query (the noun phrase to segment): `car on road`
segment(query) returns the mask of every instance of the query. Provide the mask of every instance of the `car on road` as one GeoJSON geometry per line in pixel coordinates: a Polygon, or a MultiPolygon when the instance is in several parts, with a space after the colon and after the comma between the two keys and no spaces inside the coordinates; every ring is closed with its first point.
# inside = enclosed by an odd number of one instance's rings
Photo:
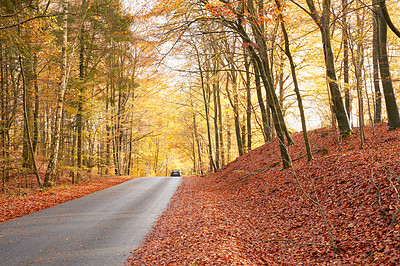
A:
{"type": "Polygon", "coordinates": [[[171,172],[170,176],[172,177],[173,176],[181,176],[181,173],[179,169],[173,169],[171,172]]]}

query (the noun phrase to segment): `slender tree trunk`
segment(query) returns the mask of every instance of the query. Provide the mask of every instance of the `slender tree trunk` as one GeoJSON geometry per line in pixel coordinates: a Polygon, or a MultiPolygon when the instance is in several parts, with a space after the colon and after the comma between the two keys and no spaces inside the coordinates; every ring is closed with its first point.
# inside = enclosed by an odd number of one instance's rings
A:
{"type": "Polygon", "coordinates": [[[236,140],[238,151],[239,156],[242,156],[244,153],[242,136],[241,133],[240,122],[239,105],[237,87],[237,80],[235,72],[235,69],[233,69],[233,65],[231,65],[230,74],[230,79],[232,84],[233,90],[233,97],[231,94],[229,90],[229,83],[227,79],[226,86],[226,92],[233,110],[234,114],[234,120],[235,130],[236,140]]]}
{"type": "MultiPolygon", "coordinates": [[[[79,85],[78,108],[76,118],[77,142],[77,171],[76,178],[79,183],[82,180],[83,168],[82,169],[83,157],[83,123],[84,125],[83,118],[84,90],[85,85],[84,82],[85,77],[84,64],[84,55],[85,51],[84,40],[84,23],[82,22],[80,32],[80,41],[79,64],[79,81],[80,79],[79,85]]],[[[85,0],[82,0],[82,8],[85,4],[85,0]]]]}
{"type": "Polygon", "coordinates": [[[8,87],[6,81],[7,73],[5,73],[7,68],[6,50],[3,46],[2,40],[0,40],[0,90],[1,111],[0,109],[1,117],[1,125],[0,129],[1,135],[1,140],[0,145],[2,160],[2,172],[3,190],[4,188],[4,182],[9,180],[9,162],[10,162],[8,137],[9,125],[8,127],[9,114],[8,109],[9,103],[8,98],[9,100],[9,95],[8,87]]]}
{"type": "Polygon", "coordinates": [[[347,27],[348,29],[347,18],[348,4],[348,0],[342,0],[342,6],[343,14],[342,18],[343,22],[343,27],[342,31],[343,39],[343,68],[344,86],[345,102],[345,106],[350,122],[351,120],[351,96],[350,92],[349,75],[349,53],[348,34],[347,27]]]}
{"type": "Polygon", "coordinates": [[[217,95],[217,100],[218,116],[219,140],[220,144],[219,146],[220,150],[221,162],[221,166],[222,168],[225,164],[225,152],[223,138],[223,133],[222,114],[222,110],[220,93],[220,89],[216,91],[217,95]]]}
{"type": "Polygon", "coordinates": [[[212,148],[211,128],[210,127],[210,117],[209,113],[210,109],[209,107],[210,103],[209,95],[210,90],[207,84],[205,84],[204,79],[204,75],[200,60],[200,55],[198,50],[196,46],[195,45],[193,46],[196,51],[196,55],[198,66],[200,73],[201,86],[203,99],[204,103],[206,123],[207,129],[208,147],[210,170],[215,172],[217,170],[213,159],[212,148]]]}
{"type": "Polygon", "coordinates": [[[25,79],[24,68],[22,62],[21,56],[19,56],[19,60],[21,71],[22,80],[23,94],[23,104],[24,122],[26,133],[26,140],[28,148],[29,148],[30,156],[32,160],[33,169],[35,174],[38,185],[41,187],[43,186],[38,169],[36,161],[35,153],[32,144],[31,135],[28,120],[27,110],[26,91],[26,83],[25,79]]]}
{"type": "MultiPolygon", "coordinates": [[[[71,165],[73,170],[70,172],[72,181],[71,179],[72,184],[75,184],[76,182],[76,176],[75,172],[77,172],[76,167],[76,163],[75,165],[76,159],[76,146],[77,134],[75,134],[75,128],[77,127],[71,124],[71,128],[73,132],[71,147],[71,165]]],[[[75,124],[76,126],[76,121],[75,124]]]]}
{"type": "MultiPolygon", "coordinates": [[[[106,153],[105,157],[106,171],[106,175],[110,175],[111,161],[111,131],[110,122],[107,122],[106,127],[106,153]]],[[[109,114],[110,109],[109,104],[110,106],[110,98],[109,100],[110,94],[110,84],[108,84],[106,90],[106,114],[109,114]]]]}
{"type": "MultiPolygon", "coordinates": [[[[21,61],[23,65],[24,71],[23,76],[24,74],[24,82],[23,86],[25,86],[26,92],[25,90],[26,96],[26,114],[27,118],[28,128],[24,127],[24,138],[27,139],[28,130],[32,134],[33,130],[33,123],[32,100],[33,96],[32,85],[33,78],[32,69],[32,64],[33,64],[32,60],[31,55],[27,55],[22,59],[21,57],[21,61]]],[[[33,164],[31,155],[30,150],[29,143],[25,141],[23,144],[23,153],[22,151],[23,159],[23,167],[27,169],[33,168],[33,164]]],[[[32,141],[32,135],[31,136],[32,141]]]]}
{"type": "Polygon", "coordinates": [[[373,81],[375,93],[375,123],[381,123],[382,121],[382,96],[380,86],[379,62],[379,50],[378,27],[378,16],[376,12],[373,12],[373,37],[372,62],[373,68],[373,81]]]}
{"type": "Polygon", "coordinates": [[[260,77],[258,69],[254,67],[255,75],[255,81],[257,97],[260,108],[262,120],[262,128],[264,140],[264,142],[267,142],[271,140],[271,136],[269,122],[269,116],[266,109],[264,102],[264,99],[262,93],[260,77]]]}
{"type": "Polygon", "coordinates": [[[204,175],[203,170],[203,166],[202,157],[200,141],[198,136],[198,132],[196,119],[196,115],[197,114],[193,113],[193,120],[194,136],[197,147],[198,157],[199,164],[198,162],[199,173],[202,177],[204,175]]]}
{"type": "Polygon", "coordinates": [[[128,154],[128,158],[126,170],[126,174],[129,175],[131,174],[131,170],[130,172],[132,161],[133,143],[133,118],[131,118],[130,132],[129,137],[129,145],[128,150],[129,148],[128,154]]]}
{"type": "Polygon", "coordinates": [[[51,178],[53,178],[55,173],[55,169],[58,161],[59,147],[59,141],[61,125],[62,113],[65,93],[67,88],[67,79],[68,81],[67,72],[67,43],[68,39],[67,18],[67,3],[63,0],[63,18],[62,27],[63,31],[62,48],[62,62],[61,69],[62,75],[60,84],[59,91],[57,98],[57,104],[55,114],[55,118],[52,141],[50,158],[44,181],[44,186],[48,186],[51,184],[49,182],[51,178]]]}
{"type": "Polygon", "coordinates": [[[229,124],[228,123],[227,134],[227,163],[230,163],[231,162],[231,158],[232,142],[232,137],[231,128],[229,124]]]}
{"type": "Polygon", "coordinates": [[[363,26],[364,16],[362,19],[360,16],[360,7],[357,1],[357,36],[357,60],[356,65],[357,63],[356,71],[357,89],[359,116],[359,122],[360,132],[361,148],[363,148],[365,139],[364,125],[365,123],[364,115],[364,111],[363,90],[362,73],[364,62],[364,56],[363,37],[364,33],[363,30],[364,24],[363,26]]]}
{"type": "Polygon", "coordinates": [[[246,52],[246,50],[244,50],[244,59],[246,75],[246,79],[247,105],[246,111],[247,135],[247,151],[253,150],[252,149],[252,135],[251,114],[252,110],[251,93],[251,89],[250,70],[250,66],[246,52]]]}
{"type": "MultiPolygon", "coordinates": [[[[220,167],[220,148],[219,133],[218,120],[219,114],[218,110],[217,97],[217,92],[220,88],[219,87],[218,75],[216,71],[212,71],[214,72],[213,83],[213,92],[214,112],[214,119],[213,117],[214,123],[214,128],[215,148],[215,165],[218,170],[220,167]]],[[[219,65],[215,66],[217,68],[218,66],[219,65]]]]}
{"type": "Polygon", "coordinates": [[[33,149],[36,154],[37,150],[37,149],[39,137],[39,110],[40,106],[39,91],[38,81],[37,64],[37,56],[35,53],[33,56],[33,78],[35,93],[35,98],[34,96],[35,101],[33,115],[33,134],[32,143],[33,149]]]}
{"type": "MultiPolygon", "coordinates": [[[[296,94],[297,99],[301,118],[301,122],[302,126],[303,136],[305,143],[307,154],[308,161],[314,160],[313,159],[312,153],[309,141],[307,129],[306,124],[306,120],[301,96],[300,91],[298,84],[295,66],[293,58],[290,49],[289,39],[288,36],[282,15],[279,15],[281,20],[281,27],[284,38],[285,44],[285,53],[289,60],[290,65],[291,69],[292,77],[294,85],[294,89],[296,94]]],[[[281,10],[281,4],[280,0],[275,0],[276,3],[279,10],[281,10]]]]}

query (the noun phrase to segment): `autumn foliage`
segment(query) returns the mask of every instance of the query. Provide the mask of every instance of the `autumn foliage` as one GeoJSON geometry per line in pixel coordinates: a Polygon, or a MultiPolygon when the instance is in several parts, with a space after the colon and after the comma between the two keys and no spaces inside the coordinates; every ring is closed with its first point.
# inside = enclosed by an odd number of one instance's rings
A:
{"type": "Polygon", "coordinates": [[[141,247],[134,251],[130,263],[134,265],[300,265],[353,265],[400,265],[400,225],[398,217],[399,207],[400,131],[386,131],[386,125],[375,125],[376,134],[372,136],[372,128],[368,126],[364,149],[360,149],[360,140],[357,132],[339,143],[334,131],[325,129],[309,132],[315,159],[307,164],[301,134],[294,134],[295,145],[290,147],[294,168],[282,171],[277,143],[268,143],[240,157],[216,173],[206,177],[186,177],[165,212],[159,219],[141,247]],[[300,183],[308,195],[319,202],[331,228],[337,251],[330,244],[327,228],[316,206],[303,195],[293,173],[299,177],[300,183]]]}

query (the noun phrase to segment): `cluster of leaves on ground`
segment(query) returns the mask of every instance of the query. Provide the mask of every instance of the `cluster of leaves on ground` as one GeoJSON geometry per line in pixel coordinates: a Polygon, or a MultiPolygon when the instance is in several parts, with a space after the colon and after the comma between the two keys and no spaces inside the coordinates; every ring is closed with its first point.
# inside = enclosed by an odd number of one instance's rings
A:
{"type": "Polygon", "coordinates": [[[100,178],[74,185],[67,185],[41,190],[36,193],[22,197],[3,200],[0,201],[0,222],[6,221],[48,208],[67,201],[75,199],[100,190],[125,182],[133,178],[132,176],[110,176],[108,177],[100,178]]]}
{"type": "Polygon", "coordinates": [[[295,168],[282,171],[277,143],[269,143],[244,155],[216,173],[206,177],[185,177],[167,209],[155,224],[152,231],[138,249],[134,250],[128,262],[133,265],[314,265],[354,265],[400,265],[400,220],[399,216],[400,166],[400,130],[388,131],[386,125],[375,125],[375,136],[370,126],[367,130],[365,147],[360,150],[360,139],[357,133],[338,143],[335,131],[325,129],[309,132],[316,160],[307,163],[300,133],[294,135],[296,145],[289,148],[295,168]],[[302,193],[300,187],[314,200],[320,204],[322,211],[302,193]],[[334,246],[330,240],[327,224],[331,230],[334,246]],[[326,218],[326,224],[321,216],[322,212],[326,218]]]}

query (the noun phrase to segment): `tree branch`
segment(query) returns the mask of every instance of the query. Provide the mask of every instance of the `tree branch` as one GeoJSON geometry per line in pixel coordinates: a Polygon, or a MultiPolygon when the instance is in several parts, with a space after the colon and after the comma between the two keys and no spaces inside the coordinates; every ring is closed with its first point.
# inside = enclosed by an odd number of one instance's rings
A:
{"type": "Polygon", "coordinates": [[[391,19],[386,6],[386,2],[385,0],[381,0],[380,2],[379,0],[379,5],[382,12],[383,16],[387,23],[387,24],[394,33],[400,38],[400,31],[396,28],[391,20],[391,19]]]}

